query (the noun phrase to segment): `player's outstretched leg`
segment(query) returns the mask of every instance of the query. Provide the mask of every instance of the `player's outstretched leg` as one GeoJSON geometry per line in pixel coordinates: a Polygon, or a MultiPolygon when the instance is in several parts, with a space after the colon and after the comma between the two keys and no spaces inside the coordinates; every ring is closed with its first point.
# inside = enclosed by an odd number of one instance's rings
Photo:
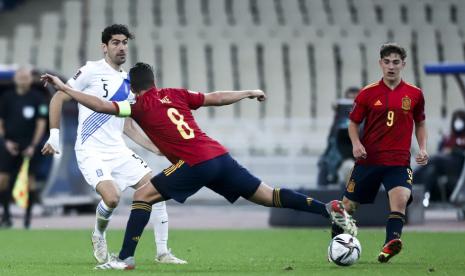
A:
{"type": "Polygon", "coordinates": [[[330,216],[332,223],[336,226],[342,229],[344,233],[347,233],[353,236],[357,236],[357,228],[354,220],[346,211],[341,201],[333,200],[326,204],[326,208],[330,216]]]}
{"type": "MultiPolygon", "coordinates": [[[[350,200],[348,198],[344,197],[342,203],[347,213],[351,216],[356,210],[358,206],[358,203],[350,200]]],[[[331,232],[331,238],[333,238],[336,236],[345,232],[343,228],[341,228],[338,224],[334,223],[332,223],[331,232]]],[[[352,220],[355,224],[355,220],[352,219],[352,220]]]]}
{"type": "Polygon", "coordinates": [[[340,201],[333,201],[327,204],[292,190],[283,188],[276,188],[274,189],[262,182],[249,200],[258,204],[280,208],[286,208],[318,214],[331,219],[332,222],[340,226],[345,232],[354,236],[357,235],[357,228],[354,221],[350,215],[348,215],[340,201]]]}
{"type": "Polygon", "coordinates": [[[326,204],[315,199],[289,189],[275,188],[273,191],[273,207],[281,207],[314,213],[330,218],[332,223],[336,224],[344,230],[344,232],[355,236],[357,235],[357,228],[353,219],[345,210],[341,201],[334,200],[326,204]]]}
{"type": "Polygon", "coordinates": [[[160,202],[152,205],[152,216],[154,227],[155,241],[156,243],[157,255],[154,260],[159,263],[172,264],[188,264],[185,260],[180,259],[175,256],[167,246],[168,240],[169,223],[168,219],[168,215],[166,209],[166,202],[160,202]]]}

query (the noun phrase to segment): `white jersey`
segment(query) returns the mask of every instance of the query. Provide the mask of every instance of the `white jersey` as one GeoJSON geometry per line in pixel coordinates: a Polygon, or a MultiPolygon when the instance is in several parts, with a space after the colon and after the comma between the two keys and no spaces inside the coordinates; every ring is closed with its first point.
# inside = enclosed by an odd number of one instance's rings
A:
{"type": "MultiPolygon", "coordinates": [[[[124,125],[124,118],[119,118],[112,115],[95,112],[80,104],[78,104],[79,113],[77,135],[75,146],[75,150],[89,150],[108,153],[117,151],[119,150],[114,148],[127,148],[122,136],[124,125]]],[[[73,88],[108,101],[115,101],[134,100],[134,95],[130,92],[128,74],[124,71],[118,71],[113,68],[103,59],[96,61],[88,61],[85,66],[81,67],[74,77],[68,80],[67,84],[73,88]]]]}

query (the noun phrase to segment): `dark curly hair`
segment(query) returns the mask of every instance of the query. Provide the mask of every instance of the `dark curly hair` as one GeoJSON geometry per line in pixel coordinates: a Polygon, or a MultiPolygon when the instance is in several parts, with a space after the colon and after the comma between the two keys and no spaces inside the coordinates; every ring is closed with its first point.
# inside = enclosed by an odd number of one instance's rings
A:
{"type": "Polygon", "coordinates": [[[101,39],[103,44],[108,44],[108,43],[111,39],[113,35],[117,35],[121,34],[126,36],[129,39],[134,39],[134,35],[131,33],[126,25],[118,24],[115,24],[108,26],[103,30],[101,39]]]}

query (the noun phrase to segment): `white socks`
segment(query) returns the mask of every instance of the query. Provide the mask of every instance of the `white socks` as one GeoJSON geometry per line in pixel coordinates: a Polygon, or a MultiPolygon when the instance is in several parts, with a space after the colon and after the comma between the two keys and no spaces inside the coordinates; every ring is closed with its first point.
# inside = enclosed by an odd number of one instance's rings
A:
{"type": "Polygon", "coordinates": [[[155,239],[157,252],[157,256],[163,254],[168,253],[167,243],[168,241],[168,215],[166,210],[166,206],[165,201],[154,204],[152,207],[152,213],[151,217],[153,222],[155,239]]]}
{"type": "Polygon", "coordinates": [[[106,205],[103,200],[101,200],[98,205],[96,209],[96,220],[94,232],[94,235],[100,236],[104,236],[105,235],[105,231],[107,227],[114,208],[111,208],[106,205]]]}

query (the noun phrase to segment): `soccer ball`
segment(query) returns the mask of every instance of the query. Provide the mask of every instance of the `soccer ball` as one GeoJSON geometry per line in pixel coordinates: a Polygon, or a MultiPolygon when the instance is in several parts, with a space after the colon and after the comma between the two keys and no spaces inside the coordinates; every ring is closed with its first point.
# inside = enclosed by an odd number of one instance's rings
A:
{"type": "Polygon", "coordinates": [[[332,239],[328,248],[328,260],[340,266],[349,266],[357,262],[361,255],[361,245],[358,239],[348,234],[340,234],[332,239]]]}

